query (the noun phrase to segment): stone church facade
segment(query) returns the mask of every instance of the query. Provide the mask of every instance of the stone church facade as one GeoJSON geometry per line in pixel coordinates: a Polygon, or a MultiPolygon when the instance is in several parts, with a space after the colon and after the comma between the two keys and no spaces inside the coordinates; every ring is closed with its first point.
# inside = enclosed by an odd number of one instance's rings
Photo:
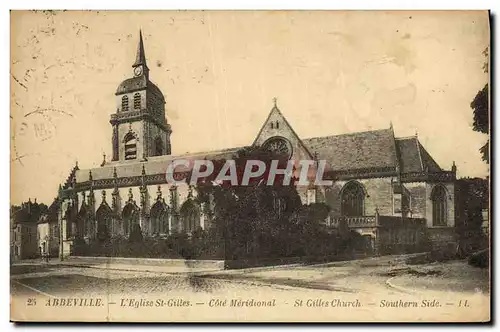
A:
{"type": "MultiPolygon", "coordinates": [[[[303,203],[325,202],[332,210],[326,224],[333,229],[351,230],[361,234],[370,248],[379,253],[391,252],[414,246],[426,237],[434,244],[453,244],[455,240],[455,192],[456,168],[454,164],[449,172],[442,169],[420,143],[417,136],[402,138],[395,137],[392,125],[386,129],[306,139],[300,138],[275,103],[252,145],[267,147],[289,155],[292,159],[326,160],[325,178],[333,180],[333,186],[297,187],[303,203]]],[[[197,204],[195,189],[187,185],[175,185],[166,183],[167,165],[175,159],[231,159],[239,148],[172,156],[170,140],[172,129],[167,120],[164,95],[158,87],[150,81],[142,36],[140,36],[136,59],[133,65],[133,76],[120,84],[115,92],[116,110],[110,117],[112,136],[112,157],[110,161],[104,160],[99,168],[81,169],[76,165],[58,192],[59,212],[57,221],[61,228],[63,253],[70,256],[75,240],[83,240],[87,243],[111,236],[129,236],[132,231],[139,229],[143,235],[164,237],[174,232],[190,233],[199,228],[209,229],[213,218],[212,208],[197,204]]]]}

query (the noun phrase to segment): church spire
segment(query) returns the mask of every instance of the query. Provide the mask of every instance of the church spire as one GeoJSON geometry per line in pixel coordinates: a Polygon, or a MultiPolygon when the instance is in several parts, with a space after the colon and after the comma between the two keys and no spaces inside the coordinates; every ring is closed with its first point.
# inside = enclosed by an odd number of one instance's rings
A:
{"type": "Polygon", "coordinates": [[[139,42],[137,50],[136,58],[135,62],[132,67],[136,67],[142,65],[145,67],[147,66],[146,61],[144,46],[142,35],[142,30],[140,30],[139,42]]]}

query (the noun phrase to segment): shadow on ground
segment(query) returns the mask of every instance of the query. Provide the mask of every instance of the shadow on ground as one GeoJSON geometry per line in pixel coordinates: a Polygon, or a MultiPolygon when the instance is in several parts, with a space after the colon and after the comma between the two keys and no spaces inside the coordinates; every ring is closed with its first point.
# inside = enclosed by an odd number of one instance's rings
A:
{"type": "Polygon", "coordinates": [[[44,272],[48,272],[53,270],[54,269],[49,266],[41,265],[19,265],[15,266],[15,265],[10,267],[10,274],[13,275],[18,275],[30,273],[44,272]]]}

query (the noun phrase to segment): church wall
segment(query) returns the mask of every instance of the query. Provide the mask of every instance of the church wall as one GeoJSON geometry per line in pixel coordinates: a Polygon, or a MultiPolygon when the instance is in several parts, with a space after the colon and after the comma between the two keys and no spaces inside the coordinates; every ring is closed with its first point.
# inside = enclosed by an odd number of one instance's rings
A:
{"type": "Polygon", "coordinates": [[[166,144],[167,136],[165,132],[160,128],[154,124],[149,122],[146,125],[148,129],[148,137],[144,140],[147,144],[147,148],[149,152],[148,156],[155,156],[155,141],[157,137],[160,137],[162,142],[162,146],[163,154],[165,154],[166,148],[166,144]]]}
{"type": "Polygon", "coordinates": [[[159,115],[164,115],[165,104],[162,100],[163,98],[152,91],[147,91],[146,94],[146,100],[148,107],[148,111],[159,115]]]}
{"type": "Polygon", "coordinates": [[[365,197],[365,215],[375,215],[377,207],[380,215],[393,215],[392,187],[391,178],[377,178],[373,179],[363,179],[358,181],[365,187],[368,197],[365,197]]]}
{"type": "MultiPolygon", "coordinates": [[[[393,215],[392,193],[391,178],[375,178],[373,179],[363,179],[355,180],[363,186],[366,192],[367,196],[365,196],[364,214],[368,216],[375,215],[375,209],[378,208],[379,214],[382,215],[393,215]]],[[[336,181],[332,186],[326,189],[325,196],[326,202],[330,207],[332,216],[341,216],[341,189],[350,181],[336,181]]]]}

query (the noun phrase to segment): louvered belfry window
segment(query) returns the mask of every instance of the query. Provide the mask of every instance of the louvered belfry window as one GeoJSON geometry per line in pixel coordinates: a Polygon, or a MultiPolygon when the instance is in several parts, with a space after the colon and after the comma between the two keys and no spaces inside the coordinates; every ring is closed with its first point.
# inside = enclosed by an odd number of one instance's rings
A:
{"type": "Polygon", "coordinates": [[[138,110],[141,109],[141,95],[139,93],[135,93],[134,96],[134,109],[138,110]]]}
{"type": "Polygon", "coordinates": [[[123,96],[122,98],[122,102],[121,109],[122,107],[122,112],[125,112],[129,110],[129,103],[128,96],[123,96]]]}

